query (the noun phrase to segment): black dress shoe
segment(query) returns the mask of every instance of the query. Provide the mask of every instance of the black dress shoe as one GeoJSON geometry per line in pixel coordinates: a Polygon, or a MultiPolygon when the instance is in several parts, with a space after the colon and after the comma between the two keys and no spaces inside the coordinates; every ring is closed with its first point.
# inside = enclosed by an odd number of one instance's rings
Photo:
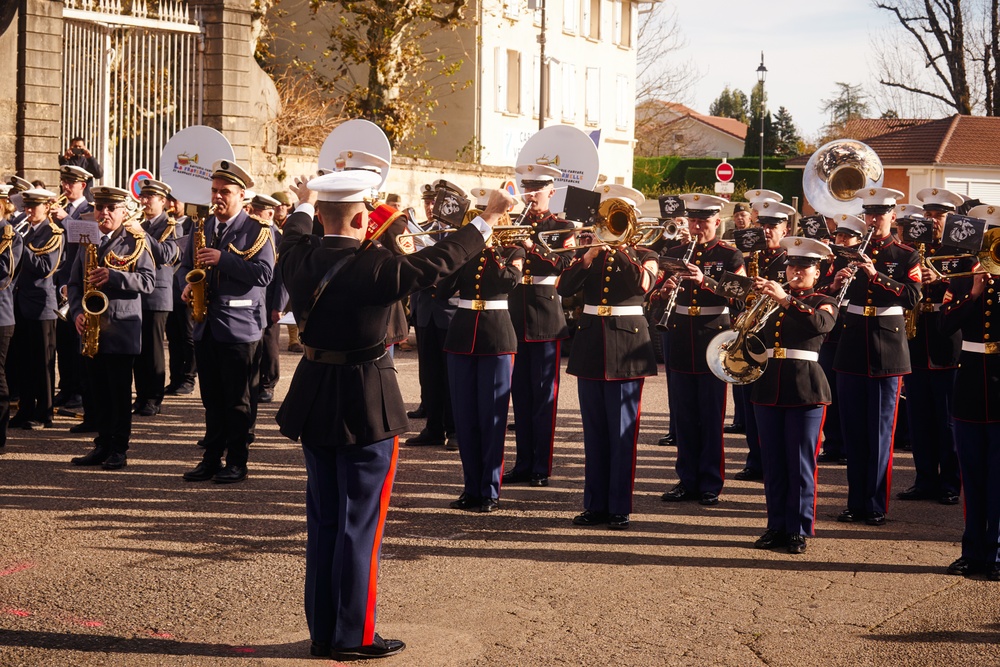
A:
{"type": "Polygon", "coordinates": [[[943,505],[955,505],[959,503],[960,499],[959,494],[951,491],[942,492],[938,498],[938,502],[943,505]]]}
{"type": "Polygon", "coordinates": [[[63,416],[77,416],[83,414],[83,403],[82,398],[78,395],[72,395],[63,404],[57,407],[56,413],[63,416]]]}
{"type": "Polygon", "coordinates": [[[547,487],[549,484],[549,479],[547,475],[542,474],[538,473],[533,473],[528,482],[529,486],[536,487],[547,487]]]}
{"type": "Polygon", "coordinates": [[[110,457],[112,452],[106,448],[95,446],[89,453],[83,456],[71,458],[71,464],[79,466],[86,466],[101,465],[110,457]]]}
{"type": "Polygon", "coordinates": [[[767,529],[763,535],[754,542],[755,548],[762,549],[769,549],[787,545],[788,541],[788,537],[786,533],[782,531],[771,529],[767,529]]]}
{"type": "Polygon", "coordinates": [[[184,384],[175,388],[174,394],[179,395],[188,395],[194,392],[194,384],[184,384]]]}
{"type": "Polygon", "coordinates": [[[463,510],[467,511],[474,510],[478,511],[482,504],[482,500],[479,498],[466,493],[462,493],[459,498],[449,503],[449,507],[453,509],[463,510]]]}
{"type": "Polygon", "coordinates": [[[837,518],[838,522],[850,523],[859,521],[863,518],[862,514],[851,509],[846,509],[839,514],[837,518]]]}
{"type": "Polygon", "coordinates": [[[259,394],[258,403],[272,403],[274,399],[273,391],[264,389],[262,389],[259,394]]]}
{"type": "Polygon", "coordinates": [[[183,479],[187,481],[207,481],[213,478],[216,473],[220,471],[222,467],[220,462],[208,462],[202,461],[194,469],[183,474],[183,479]]]}
{"type": "Polygon", "coordinates": [[[405,643],[399,640],[389,639],[387,640],[382,638],[376,633],[372,644],[351,648],[333,648],[330,654],[334,659],[341,660],[348,660],[378,658],[385,657],[397,654],[405,649],[405,643]]]}
{"type": "Polygon", "coordinates": [[[682,484],[678,483],[668,491],[661,495],[661,500],[668,502],[677,502],[694,499],[696,494],[687,490],[682,484]]]}
{"type": "Polygon", "coordinates": [[[422,404],[415,409],[407,412],[406,414],[408,418],[413,419],[422,419],[426,418],[427,414],[425,409],[422,404]]]}
{"type": "Polygon", "coordinates": [[[762,471],[755,470],[747,467],[734,474],[735,479],[743,481],[754,481],[763,479],[763,475],[762,471]]]}
{"type": "Polygon", "coordinates": [[[515,432],[516,430],[516,426],[514,422],[512,422],[507,424],[506,430],[509,432],[515,432]]]}
{"type": "Polygon", "coordinates": [[[806,540],[805,536],[795,534],[797,535],[789,535],[787,548],[788,554],[800,554],[806,552],[806,540]]]}
{"type": "Polygon", "coordinates": [[[102,468],[106,470],[118,470],[126,467],[127,463],[127,455],[123,452],[113,452],[102,464],[102,468]]]}
{"type": "Polygon", "coordinates": [[[843,458],[841,454],[835,453],[823,452],[817,456],[817,463],[840,463],[841,459],[843,458]]]}
{"type": "Polygon", "coordinates": [[[246,466],[234,465],[227,465],[219,470],[212,478],[213,482],[219,484],[228,484],[241,482],[246,479],[248,471],[246,466]]]}
{"type": "Polygon", "coordinates": [[[630,524],[630,518],[628,514],[609,514],[607,524],[609,529],[618,530],[623,530],[628,528],[630,524]]]}
{"type": "Polygon", "coordinates": [[[164,393],[166,395],[177,395],[177,386],[172,384],[165,386],[164,393]]]}
{"type": "Polygon", "coordinates": [[[492,513],[500,509],[498,499],[494,498],[487,498],[482,501],[479,508],[479,513],[492,513]]]}
{"type": "Polygon", "coordinates": [[[329,657],[331,653],[331,645],[328,643],[312,641],[310,648],[310,655],[316,657],[329,657]]]}
{"type": "Polygon", "coordinates": [[[60,407],[66,403],[70,399],[70,395],[68,392],[60,390],[55,396],[53,400],[53,407],[60,407]]]}
{"type": "Polygon", "coordinates": [[[676,443],[675,435],[671,434],[667,434],[659,439],[657,442],[657,446],[674,446],[676,443]]]}
{"type": "Polygon", "coordinates": [[[98,431],[96,424],[94,424],[84,421],[69,428],[69,433],[94,433],[98,431]]]}
{"type": "Polygon", "coordinates": [[[134,414],[146,417],[158,415],[160,411],[160,406],[152,402],[146,402],[135,411],[134,414]]]}
{"type": "Polygon", "coordinates": [[[915,486],[913,486],[897,494],[897,498],[901,500],[928,500],[934,498],[936,494],[932,491],[928,489],[921,489],[915,486]]]}
{"type": "Polygon", "coordinates": [[[30,420],[23,423],[21,427],[24,430],[37,430],[50,428],[54,428],[54,422],[51,420],[42,421],[30,420]]]}
{"type": "Polygon", "coordinates": [[[719,499],[718,494],[711,492],[706,492],[701,494],[698,503],[704,506],[713,506],[719,504],[719,499]]]}
{"type": "Polygon", "coordinates": [[[963,557],[960,557],[948,566],[947,573],[951,575],[962,576],[967,576],[976,573],[979,568],[971,561],[963,557]]]}
{"type": "Polygon", "coordinates": [[[417,435],[407,439],[404,443],[409,446],[443,446],[446,440],[442,437],[433,435],[424,429],[417,435]]]}
{"type": "Polygon", "coordinates": [[[529,482],[532,476],[528,471],[521,472],[521,471],[510,470],[510,471],[503,473],[501,480],[502,484],[512,484],[529,482]]]}
{"type": "Polygon", "coordinates": [[[606,524],[609,520],[609,515],[605,512],[597,512],[586,510],[572,519],[572,523],[575,525],[584,526],[592,526],[606,524]]]}
{"type": "Polygon", "coordinates": [[[881,512],[871,512],[866,515],[865,520],[865,524],[872,526],[880,526],[885,524],[886,520],[885,514],[881,512]]]}
{"type": "Polygon", "coordinates": [[[745,434],[746,430],[745,425],[732,424],[723,427],[723,432],[727,434],[745,434]]]}
{"type": "Polygon", "coordinates": [[[459,451],[459,444],[457,438],[455,434],[446,435],[445,450],[450,451],[459,451]]]}

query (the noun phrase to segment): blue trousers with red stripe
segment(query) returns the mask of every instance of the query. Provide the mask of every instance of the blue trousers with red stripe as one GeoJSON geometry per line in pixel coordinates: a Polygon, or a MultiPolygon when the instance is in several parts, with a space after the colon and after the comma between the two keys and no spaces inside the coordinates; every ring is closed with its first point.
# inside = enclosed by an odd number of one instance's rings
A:
{"type": "Polygon", "coordinates": [[[901,376],[875,378],[838,372],[837,385],[843,435],[848,457],[848,509],[863,514],[887,511],[890,490],[893,441],[901,384],[901,376]]]}
{"type": "Polygon", "coordinates": [[[511,397],[515,420],[516,457],[512,472],[551,475],[560,367],[560,340],[535,342],[519,342],[511,380],[511,397]]]}
{"type": "Polygon", "coordinates": [[[793,535],[813,535],[816,498],[816,462],[820,439],[820,432],[825,414],[825,406],[780,407],[753,405],[760,436],[767,514],[767,528],[793,535]]]}
{"type": "Polygon", "coordinates": [[[375,630],[376,587],[382,536],[398,457],[398,438],[383,440],[364,446],[327,447],[320,443],[310,443],[303,434],[303,449],[307,474],[306,510],[307,524],[305,611],[312,641],[347,649],[372,643],[375,630]]]}
{"type": "Polygon", "coordinates": [[[962,485],[965,497],[965,529],[962,540],[962,556],[978,566],[995,567],[998,563],[1000,544],[1000,423],[978,423],[955,420],[954,424],[956,444],[961,467],[962,485]]]}
{"type": "Polygon", "coordinates": [[[584,508],[589,511],[616,514],[631,514],[637,440],[643,379],[609,381],[578,378],[578,393],[583,426],[585,457],[584,508]]]}
{"type": "Polygon", "coordinates": [[[911,447],[916,474],[914,486],[920,490],[938,494],[946,492],[958,494],[961,488],[958,457],[955,445],[952,412],[952,399],[957,369],[914,369],[904,380],[911,447]]]}
{"type": "Polygon", "coordinates": [[[510,401],[513,354],[485,355],[468,355],[448,353],[447,360],[454,417],[464,480],[464,492],[470,496],[482,499],[499,498],[508,410],[510,401]]]}
{"type": "Polygon", "coordinates": [[[720,494],[724,480],[724,456],[723,423],[725,417],[727,384],[710,373],[683,373],[674,371],[670,379],[670,391],[674,398],[672,408],[677,410],[675,433],[678,448],[676,470],[680,482],[689,492],[720,494]]]}

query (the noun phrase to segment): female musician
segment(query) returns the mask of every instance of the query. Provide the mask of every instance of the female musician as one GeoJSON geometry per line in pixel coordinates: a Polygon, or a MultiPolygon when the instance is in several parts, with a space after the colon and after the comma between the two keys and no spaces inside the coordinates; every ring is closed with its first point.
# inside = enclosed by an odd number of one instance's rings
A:
{"type": "Polygon", "coordinates": [[[787,237],[780,242],[788,252],[785,274],[788,281],[788,290],[776,281],[758,277],[754,284],[762,295],[777,302],[781,308],[767,322],[759,335],[766,347],[769,360],[761,378],[752,385],[751,398],[760,436],[767,512],[767,531],[754,543],[757,548],[787,547],[788,553],[799,554],[806,550],[806,536],[813,534],[816,493],[815,484],[816,461],[825,411],[832,397],[825,374],[818,361],[820,348],[826,335],[836,323],[837,311],[834,299],[813,291],[820,276],[820,262],[829,255],[829,249],[820,241],[799,237],[787,237]]]}
{"type": "MultiPolygon", "coordinates": [[[[565,298],[583,290],[585,304],[571,351],[567,372],[577,377],[584,436],[585,460],[584,512],[572,519],[575,525],[590,526],[605,524],[611,529],[626,529],[630,524],[640,402],[644,377],[656,375],[656,362],[642,306],[644,295],[652,286],[658,267],[655,253],[626,245],[615,247],[600,245],[592,247],[574,260],[557,282],[557,292],[565,298]]],[[[619,185],[601,186],[602,199],[615,198],[641,203],[644,198],[638,191],[619,185]]]]}
{"type": "Polygon", "coordinates": [[[498,510],[506,425],[510,396],[513,359],[517,349],[517,340],[508,310],[507,295],[521,279],[525,251],[490,245],[451,276],[437,284],[437,298],[446,300],[457,291],[459,298],[458,308],[448,328],[444,344],[456,431],[463,468],[464,491],[450,506],[455,509],[488,513],[498,510]]]}
{"type": "MultiPolygon", "coordinates": [[[[1000,277],[980,273],[972,277],[953,278],[944,296],[940,319],[941,331],[947,335],[961,329],[963,341],[952,404],[954,411],[954,430],[965,500],[965,526],[960,557],[947,568],[947,573],[961,576],[983,573],[991,580],[1000,581],[1000,470],[1000,377],[1000,357],[996,329],[1000,324],[1000,308],[996,307],[997,293],[1000,288],[1000,277]]],[[[969,210],[969,216],[984,218],[994,225],[1000,224],[1000,211],[997,207],[982,205],[969,210]]]]}

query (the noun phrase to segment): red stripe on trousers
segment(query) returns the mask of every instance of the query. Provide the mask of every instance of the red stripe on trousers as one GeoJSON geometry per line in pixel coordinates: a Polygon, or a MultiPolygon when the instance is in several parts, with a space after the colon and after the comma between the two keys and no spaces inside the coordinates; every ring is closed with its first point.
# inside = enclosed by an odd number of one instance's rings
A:
{"type": "Polygon", "coordinates": [[[399,445],[399,439],[397,435],[393,442],[393,450],[390,465],[380,495],[378,522],[371,551],[366,612],[362,643],[368,645],[373,643],[375,631],[375,617],[377,580],[380,548],[394,477],[398,459],[399,445]]]}

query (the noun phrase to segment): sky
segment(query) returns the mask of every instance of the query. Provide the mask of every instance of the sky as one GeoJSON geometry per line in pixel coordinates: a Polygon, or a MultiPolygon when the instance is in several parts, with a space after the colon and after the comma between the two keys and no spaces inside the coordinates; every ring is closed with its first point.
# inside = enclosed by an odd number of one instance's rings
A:
{"type": "Polygon", "coordinates": [[[687,61],[701,75],[685,98],[678,101],[704,114],[727,84],[749,95],[757,80],[756,71],[764,51],[764,64],[768,71],[765,84],[769,110],[773,113],[781,106],[788,108],[802,138],[814,138],[830,120],[821,110],[822,100],[834,97],[837,90],[836,82],[864,85],[867,90],[874,90],[878,85],[868,45],[873,38],[888,34],[897,39],[905,39],[902,30],[888,12],[874,8],[870,0],[768,0],[740,3],[724,0],[663,0],[666,9],[675,8],[679,28],[686,45],[674,55],[679,61],[687,61]]]}

